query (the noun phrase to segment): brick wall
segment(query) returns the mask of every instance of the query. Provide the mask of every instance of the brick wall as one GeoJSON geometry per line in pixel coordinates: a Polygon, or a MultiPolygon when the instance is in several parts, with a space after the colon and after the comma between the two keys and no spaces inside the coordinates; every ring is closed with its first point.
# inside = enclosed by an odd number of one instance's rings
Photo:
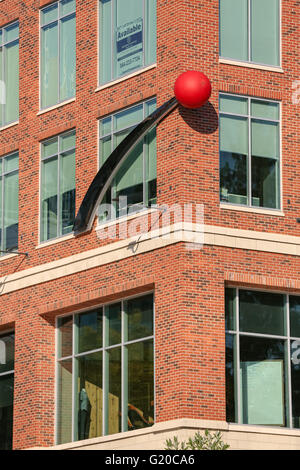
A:
{"type": "MultiPolygon", "coordinates": [[[[158,23],[157,66],[131,78],[97,91],[97,0],[77,0],[77,77],[76,100],[47,112],[39,113],[39,8],[50,1],[39,0],[4,0],[0,5],[0,27],[16,19],[20,21],[20,116],[18,124],[0,131],[0,156],[17,149],[20,155],[19,250],[29,252],[29,257],[0,258],[0,277],[95,248],[109,242],[98,240],[95,230],[79,238],[73,238],[38,249],[40,149],[40,141],[72,128],[76,128],[76,203],[77,209],[98,168],[97,118],[156,95],[158,106],[173,95],[173,84],[179,73],[189,69],[202,70],[212,81],[213,92],[209,103],[200,110],[186,110],[179,108],[160,125],[157,132],[158,203],[196,202],[205,204],[205,223],[213,225],[299,236],[300,226],[296,221],[300,214],[299,106],[292,105],[292,82],[299,78],[299,14],[296,2],[289,0],[282,1],[282,65],[284,73],[220,64],[218,57],[218,1],[173,0],[158,0],[158,23]],[[284,217],[219,208],[218,96],[219,90],[282,100],[282,184],[284,217]]],[[[54,445],[55,389],[55,316],[151,289],[155,292],[156,419],[160,421],[185,417],[206,419],[225,420],[225,374],[224,283],[294,291],[299,292],[299,258],[293,256],[209,246],[199,251],[186,251],[184,243],[174,245],[42,284],[0,296],[0,331],[14,326],[16,333],[15,397],[14,420],[14,448],[54,445]]]]}

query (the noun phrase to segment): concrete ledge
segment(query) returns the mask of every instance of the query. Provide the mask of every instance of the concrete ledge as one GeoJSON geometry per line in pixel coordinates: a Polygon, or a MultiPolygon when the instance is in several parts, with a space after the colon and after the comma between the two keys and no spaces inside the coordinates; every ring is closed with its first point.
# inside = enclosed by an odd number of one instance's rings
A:
{"type": "Polygon", "coordinates": [[[230,445],[230,450],[300,450],[300,430],[275,427],[245,425],[229,424],[222,421],[218,421],[191,419],[178,419],[155,424],[150,428],[143,429],[132,431],[55,446],[48,448],[32,448],[27,450],[136,450],[164,450],[166,440],[175,436],[181,441],[185,440],[194,435],[195,432],[207,429],[213,432],[220,430],[222,433],[222,440],[230,445]]]}

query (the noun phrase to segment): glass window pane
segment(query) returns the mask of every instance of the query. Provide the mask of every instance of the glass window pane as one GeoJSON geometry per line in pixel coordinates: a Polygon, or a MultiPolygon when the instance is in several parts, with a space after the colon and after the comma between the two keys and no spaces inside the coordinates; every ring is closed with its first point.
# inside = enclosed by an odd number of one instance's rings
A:
{"type": "Polygon", "coordinates": [[[58,138],[54,138],[53,140],[49,140],[43,143],[42,146],[42,158],[45,158],[51,156],[57,155],[58,151],[58,138]]]}
{"type": "Polygon", "coordinates": [[[102,307],[101,309],[90,312],[82,314],[76,316],[77,329],[77,352],[79,353],[100,348],[102,347],[102,307]]]}
{"type": "Polygon", "coordinates": [[[67,357],[72,355],[73,341],[73,333],[72,335],[73,327],[73,319],[72,315],[67,317],[63,317],[58,319],[58,356],[59,358],[63,357],[67,357]]]}
{"type": "Polygon", "coordinates": [[[260,292],[241,290],[239,292],[239,313],[240,331],[266,334],[283,335],[285,334],[285,320],[284,316],[285,304],[285,296],[281,294],[277,294],[265,292],[260,292]]]}
{"type": "Polygon", "coordinates": [[[47,108],[57,103],[59,98],[58,87],[58,27],[57,22],[44,27],[41,34],[41,100],[42,108],[47,108]]]}
{"type": "Polygon", "coordinates": [[[41,241],[47,240],[58,236],[57,218],[58,214],[58,197],[57,199],[58,192],[58,158],[54,158],[49,160],[42,162],[42,192],[41,225],[41,241]]]}
{"type": "Polygon", "coordinates": [[[154,365],[153,340],[134,343],[127,346],[128,354],[128,430],[138,429],[150,426],[154,423],[154,365]]]}
{"type": "Polygon", "coordinates": [[[234,153],[239,154],[248,155],[248,120],[245,118],[229,116],[220,116],[220,145],[221,151],[234,153]]]}
{"type": "Polygon", "coordinates": [[[156,40],[157,36],[156,27],[157,21],[156,12],[157,4],[156,0],[146,0],[146,9],[147,9],[145,22],[146,32],[145,36],[146,38],[146,43],[145,47],[146,51],[146,64],[151,64],[156,62],[156,54],[157,42],[156,40]]]}
{"type": "Polygon", "coordinates": [[[248,0],[220,0],[220,56],[234,59],[248,61],[248,0]]]}
{"type": "Polygon", "coordinates": [[[111,305],[106,308],[107,330],[107,334],[106,345],[112,345],[121,343],[121,303],[111,305]]]}
{"type": "Polygon", "coordinates": [[[101,50],[100,73],[100,82],[103,83],[110,81],[113,77],[112,76],[112,36],[113,32],[112,27],[112,0],[101,0],[100,5],[100,18],[99,23],[101,26],[101,50]]]}
{"type": "Polygon", "coordinates": [[[58,3],[56,2],[47,7],[42,10],[41,11],[41,24],[44,25],[58,19],[58,3]]]}
{"type": "Polygon", "coordinates": [[[18,42],[5,46],[4,50],[5,72],[6,101],[5,110],[5,123],[13,122],[18,120],[19,116],[19,46],[18,42]]]}
{"type": "Polygon", "coordinates": [[[234,114],[243,115],[248,115],[248,99],[235,96],[221,95],[220,96],[220,111],[234,114]]]}
{"type": "Polygon", "coordinates": [[[269,101],[255,100],[251,100],[251,115],[258,118],[263,118],[270,119],[279,120],[279,105],[280,104],[269,101]]]}
{"type": "Polygon", "coordinates": [[[58,367],[58,371],[57,388],[58,392],[57,413],[57,438],[58,444],[68,443],[72,441],[72,394],[72,359],[68,359],[63,361],[59,362],[58,367]]]}
{"type": "Polygon", "coordinates": [[[75,416],[79,418],[75,422],[78,426],[77,432],[75,434],[75,440],[87,439],[97,437],[102,435],[103,401],[102,376],[102,352],[99,352],[79,357],[76,361],[76,387],[77,391],[76,398],[76,411],[75,416]]]}
{"type": "Polygon", "coordinates": [[[236,330],[236,289],[232,288],[226,288],[225,291],[225,329],[228,330],[236,330]]]}
{"type": "Polygon", "coordinates": [[[64,152],[71,149],[75,148],[76,136],[75,131],[73,131],[73,132],[61,135],[60,138],[60,152],[64,152]]]}
{"type": "Polygon", "coordinates": [[[145,26],[144,21],[143,2],[139,0],[126,0],[126,3],[122,0],[115,0],[114,4],[115,8],[115,42],[114,46],[115,50],[114,65],[114,75],[118,77],[131,72],[144,65],[144,48],[143,39],[145,26]]]}
{"type": "MultiPolygon", "coordinates": [[[[2,234],[3,228],[3,222],[2,205],[2,179],[0,176],[0,249],[4,250],[3,249],[3,243],[2,245],[3,238],[2,234]]],[[[1,165],[0,167],[1,169],[1,165]]],[[[1,254],[3,254],[2,252],[1,254]]]]}
{"type": "Polygon", "coordinates": [[[108,384],[109,384],[108,397],[107,406],[108,404],[108,434],[112,434],[117,433],[121,431],[121,399],[122,395],[121,386],[121,348],[114,348],[107,351],[109,364],[108,362],[109,373],[108,384]]]}
{"type": "Polygon", "coordinates": [[[4,43],[6,43],[14,41],[19,38],[19,23],[14,23],[4,28],[4,43]]]}
{"type": "Polygon", "coordinates": [[[110,155],[112,151],[112,140],[110,136],[109,137],[103,138],[100,142],[100,165],[104,165],[103,164],[110,155]]]}
{"type": "Polygon", "coordinates": [[[252,157],[252,205],[255,206],[278,209],[280,204],[279,197],[279,164],[278,160],[268,158],[252,157]]]}
{"type": "Polygon", "coordinates": [[[251,54],[251,60],[254,62],[272,65],[279,65],[279,0],[252,0],[251,3],[251,54]]]}
{"type": "Polygon", "coordinates": [[[238,417],[237,410],[237,382],[236,378],[237,364],[236,358],[237,356],[236,343],[236,339],[235,335],[226,334],[226,421],[230,423],[237,422],[238,417]]]}
{"type": "Polygon", "coordinates": [[[295,340],[290,343],[291,348],[290,352],[291,356],[291,380],[292,402],[292,427],[299,429],[300,427],[300,342],[297,340],[295,340]]]}
{"type": "Polygon", "coordinates": [[[74,12],[76,7],[76,3],[75,0],[61,0],[60,3],[60,16],[63,16],[68,14],[74,12]]]}
{"type": "MultiPolygon", "coordinates": [[[[0,47],[0,81],[1,79],[0,86],[0,125],[1,127],[4,123],[4,108],[6,100],[6,89],[4,81],[4,52],[2,47],[0,47]]],[[[1,29],[0,32],[1,34],[1,29]]]]}
{"type": "Polygon", "coordinates": [[[290,312],[290,335],[293,337],[299,337],[300,339],[300,296],[290,296],[289,298],[290,312]]]}
{"type": "Polygon", "coordinates": [[[111,134],[112,130],[111,126],[112,124],[112,118],[110,117],[108,117],[101,120],[100,121],[100,135],[103,136],[108,135],[106,134],[111,134]]]}
{"type": "Polygon", "coordinates": [[[132,127],[132,126],[137,124],[143,120],[143,106],[142,104],[125,110],[115,115],[114,130],[118,131],[122,129],[132,127]]]}
{"type": "Polygon", "coordinates": [[[0,338],[0,374],[5,372],[12,371],[14,368],[14,358],[15,340],[15,336],[12,332],[11,334],[1,335],[0,338]]]}
{"type": "Polygon", "coordinates": [[[14,378],[13,374],[11,375],[0,376],[0,450],[12,450],[13,426],[13,406],[14,384],[14,378]]]}
{"type": "Polygon", "coordinates": [[[3,213],[4,222],[3,245],[5,250],[10,250],[18,248],[18,223],[19,195],[19,179],[18,172],[17,172],[7,174],[4,178],[4,215],[3,213]]]}
{"type": "Polygon", "coordinates": [[[62,101],[71,98],[75,95],[76,69],[76,20],[75,15],[62,20],[61,19],[60,26],[60,93],[59,100],[62,101]]]}
{"type": "Polygon", "coordinates": [[[286,426],[286,411],[284,378],[285,370],[285,350],[284,341],[267,338],[260,338],[240,336],[240,393],[242,420],[243,424],[269,425],[278,426],[286,426]]]}
{"type": "Polygon", "coordinates": [[[253,119],[251,123],[252,143],[252,155],[258,157],[279,158],[279,128],[278,123],[269,122],[265,122],[253,119]]]}
{"type": "Polygon", "coordinates": [[[71,232],[72,230],[75,218],[75,152],[71,151],[61,157],[60,191],[61,203],[60,202],[61,212],[61,234],[63,235],[71,232]]]}
{"type": "MultiPolygon", "coordinates": [[[[138,204],[139,206],[143,205],[143,144],[141,141],[130,154],[122,165],[116,176],[116,199],[127,197],[127,207],[138,204]]],[[[122,208],[125,205],[122,201],[122,208]]]]}
{"type": "Polygon", "coordinates": [[[153,335],[153,295],[151,294],[139,298],[127,300],[127,307],[126,305],[128,320],[128,339],[129,341],[153,335]]]}
{"type": "Polygon", "coordinates": [[[13,171],[18,169],[19,163],[19,157],[18,153],[15,153],[4,158],[4,171],[5,173],[13,171]]]}

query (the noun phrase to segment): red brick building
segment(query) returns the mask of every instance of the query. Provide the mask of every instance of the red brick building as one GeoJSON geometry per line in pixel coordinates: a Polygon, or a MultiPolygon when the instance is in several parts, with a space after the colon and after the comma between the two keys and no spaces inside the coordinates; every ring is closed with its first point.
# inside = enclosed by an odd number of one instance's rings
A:
{"type": "Polygon", "coordinates": [[[184,438],[197,429],[220,429],[231,448],[300,448],[300,369],[297,351],[300,345],[300,275],[299,44],[299,4],[291,0],[156,0],[4,0],[0,2],[0,113],[1,200],[0,395],[0,447],[18,449],[37,447],[119,449],[164,448],[165,439],[176,434],[184,438]],[[104,199],[114,213],[95,217],[92,229],[79,235],[72,231],[75,216],[97,171],[132,128],[173,96],[175,78],[187,70],[203,71],[212,83],[212,95],[201,109],[177,108],[140,142],[117,173],[104,199]],[[174,211],[164,233],[158,230],[164,208],[203,205],[203,225],[195,240],[190,218],[179,232],[174,211]],[[126,236],[118,234],[128,212],[130,229],[126,236]],[[112,231],[103,239],[103,231],[112,231]]]}

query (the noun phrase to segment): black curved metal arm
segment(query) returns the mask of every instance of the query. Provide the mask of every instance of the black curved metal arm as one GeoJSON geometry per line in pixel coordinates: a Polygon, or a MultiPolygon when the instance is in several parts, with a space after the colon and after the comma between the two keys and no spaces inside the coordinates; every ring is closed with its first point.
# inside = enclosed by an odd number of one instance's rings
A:
{"type": "Polygon", "coordinates": [[[173,97],[148,116],[132,130],[124,140],[115,148],[98,172],[89,187],[78,211],[73,228],[75,235],[91,230],[95,215],[98,207],[117,172],[129,154],[133,149],[152,128],[159,123],[179,105],[175,97],[173,97]]]}

